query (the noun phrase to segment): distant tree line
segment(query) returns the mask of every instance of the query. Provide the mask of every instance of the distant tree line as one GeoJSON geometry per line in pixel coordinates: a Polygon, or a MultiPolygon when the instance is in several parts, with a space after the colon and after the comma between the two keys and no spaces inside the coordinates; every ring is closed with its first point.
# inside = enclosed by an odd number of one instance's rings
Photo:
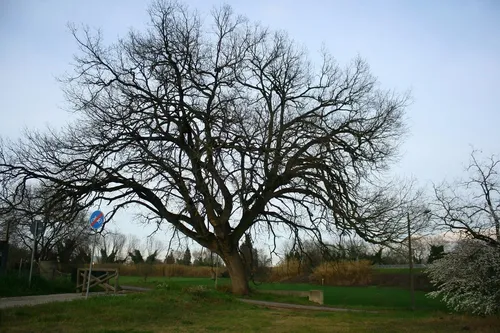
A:
{"type": "Polygon", "coordinates": [[[54,197],[50,188],[41,183],[28,186],[19,186],[15,188],[4,188],[0,194],[0,239],[8,244],[8,265],[17,269],[23,261],[27,263],[30,258],[34,247],[34,261],[56,261],[63,264],[75,264],[90,261],[90,239],[91,233],[88,226],[88,213],[80,206],[70,202],[63,197],[54,197]]]}
{"type": "MultiPolygon", "coordinates": [[[[347,241],[341,241],[331,244],[319,244],[309,240],[304,241],[299,248],[293,245],[287,244],[284,251],[284,258],[286,261],[293,260],[298,260],[306,271],[310,271],[319,265],[324,262],[341,261],[350,261],[367,260],[376,265],[389,265],[408,264],[409,260],[407,243],[402,243],[391,247],[383,246],[374,246],[359,239],[351,239],[347,241]]],[[[413,239],[413,262],[419,264],[430,263],[440,258],[444,255],[446,241],[439,237],[423,237],[418,239],[413,239]]]]}

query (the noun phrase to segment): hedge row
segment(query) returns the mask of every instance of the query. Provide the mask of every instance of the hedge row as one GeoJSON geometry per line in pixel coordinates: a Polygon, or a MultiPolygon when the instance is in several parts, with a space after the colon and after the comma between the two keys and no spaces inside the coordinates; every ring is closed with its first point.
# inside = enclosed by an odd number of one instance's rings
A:
{"type": "Polygon", "coordinates": [[[282,262],[271,269],[271,273],[269,277],[269,282],[278,282],[293,281],[298,277],[308,275],[308,282],[331,285],[368,285],[371,281],[373,271],[371,262],[365,260],[355,261],[325,262],[314,268],[310,274],[306,274],[305,267],[297,260],[293,259],[282,262]]]}
{"type": "MultiPolygon", "coordinates": [[[[212,277],[212,273],[216,271],[210,267],[204,266],[191,266],[176,264],[153,264],[155,265],[147,264],[97,264],[93,267],[100,268],[118,268],[121,276],[141,276],[164,277],[212,277]]],[[[225,272],[225,268],[218,268],[218,274],[220,275],[225,272]]]]}

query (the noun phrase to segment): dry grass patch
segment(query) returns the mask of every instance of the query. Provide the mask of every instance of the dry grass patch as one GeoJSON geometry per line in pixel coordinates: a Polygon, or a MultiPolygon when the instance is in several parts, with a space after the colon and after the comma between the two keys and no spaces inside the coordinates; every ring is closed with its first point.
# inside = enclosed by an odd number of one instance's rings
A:
{"type": "Polygon", "coordinates": [[[314,269],[310,277],[311,282],[320,284],[324,282],[326,285],[349,286],[354,286],[367,285],[371,282],[372,274],[372,266],[370,262],[366,260],[362,260],[358,261],[349,261],[329,262],[323,263],[314,269]]]}

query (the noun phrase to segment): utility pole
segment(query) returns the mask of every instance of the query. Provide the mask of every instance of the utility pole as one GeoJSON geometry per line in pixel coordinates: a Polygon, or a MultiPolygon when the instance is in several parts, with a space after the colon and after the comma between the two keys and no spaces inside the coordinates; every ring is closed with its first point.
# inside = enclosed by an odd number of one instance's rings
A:
{"type": "Polygon", "coordinates": [[[415,299],[414,284],[413,263],[412,249],[411,236],[411,228],[410,215],[408,211],[407,214],[407,220],[408,242],[408,246],[409,268],[410,287],[411,299],[411,309],[415,311],[415,299]]]}
{"type": "Polygon", "coordinates": [[[34,224],[34,230],[32,230],[33,234],[33,246],[32,250],[30,268],[29,275],[28,286],[31,287],[32,276],[34,260],[35,260],[35,254],[37,242],[36,242],[38,227],[38,219],[35,219],[34,224]]]}

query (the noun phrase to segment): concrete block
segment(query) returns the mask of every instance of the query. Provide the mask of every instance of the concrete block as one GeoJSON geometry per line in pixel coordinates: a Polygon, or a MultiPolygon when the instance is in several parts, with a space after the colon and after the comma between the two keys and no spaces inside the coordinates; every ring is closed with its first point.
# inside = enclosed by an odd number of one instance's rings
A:
{"type": "Polygon", "coordinates": [[[322,290],[310,290],[309,293],[309,301],[314,302],[320,304],[324,304],[324,295],[322,290]]]}

